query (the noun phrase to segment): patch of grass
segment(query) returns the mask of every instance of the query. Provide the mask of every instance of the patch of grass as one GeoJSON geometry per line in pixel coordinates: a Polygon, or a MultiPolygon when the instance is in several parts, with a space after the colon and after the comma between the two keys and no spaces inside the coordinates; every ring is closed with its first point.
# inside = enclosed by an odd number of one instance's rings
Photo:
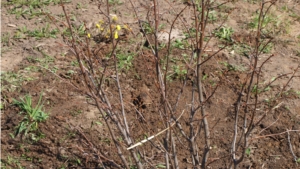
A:
{"type": "Polygon", "coordinates": [[[131,68],[133,59],[134,59],[134,54],[132,53],[117,53],[117,55],[116,55],[118,59],[118,68],[121,69],[129,70],[131,68]]]}
{"type": "MultiPolygon", "coordinates": [[[[38,124],[42,122],[46,121],[49,116],[49,115],[42,110],[43,108],[42,97],[42,93],[39,98],[39,100],[36,106],[34,108],[32,104],[32,100],[31,96],[27,95],[23,98],[20,99],[20,101],[14,99],[13,102],[14,105],[18,106],[21,110],[21,112],[19,113],[25,114],[23,119],[16,128],[15,135],[16,136],[20,134],[24,134],[25,138],[29,132],[34,132],[38,131],[38,124]]],[[[32,133],[31,138],[34,138],[31,140],[37,141],[40,136],[43,136],[40,133],[36,135],[35,133],[32,133]],[[35,136],[39,136],[38,138],[35,136]]]]}
{"type": "Polygon", "coordinates": [[[173,47],[180,49],[187,49],[189,46],[188,42],[185,40],[176,39],[172,44],[173,47]]]}
{"type": "Polygon", "coordinates": [[[120,0],[108,0],[109,5],[120,5],[124,3],[120,0]]]}
{"type": "MultiPolygon", "coordinates": [[[[251,29],[257,29],[259,22],[259,14],[255,14],[252,20],[248,25],[251,29]]],[[[266,15],[262,23],[261,27],[264,28],[269,24],[275,21],[277,19],[271,16],[267,15],[267,17],[266,15]]]]}
{"type": "Polygon", "coordinates": [[[263,92],[266,92],[271,90],[271,87],[267,87],[263,89],[258,89],[258,86],[256,85],[254,85],[251,91],[251,92],[256,93],[257,92],[259,94],[263,92]]]}
{"type": "Polygon", "coordinates": [[[14,91],[24,83],[22,82],[27,82],[35,79],[32,79],[34,78],[24,75],[28,73],[21,71],[17,72],[12,72],[8,71],[10,72],[2,72],[0,73],[1,77],[1,81],[2,83],[0,91],[4,91],[5,90],[9,92],[13,92],[14,91]]]}
{"type": "Polygon", "coordinates": [[[88,8],[87,4],[84,4],[84,5],[81,3],[77,3],[76,5],[76,9],[87,9],[88,8]]]}
{"type": "Polygon", "coordinates": [[[48,38],[54,38],[58,37],[56,36],[59,31],[57,28],[50,30],[49,26],[50,28],[49,24],[46,24],[46,26],[42,28],[33,30],[34,31],[27,31],[28,36],[33,37],[37,38],[35,39],[48,38]]]}
{"type": "Polygon", "coordinates": [[[73,117],[74,116],[80,115],[83,111],[79,109],[75,109],[70,113],[73,117]]]}
{"type": "Polygon", "coordinates": [[[62,143],[68,139],[74,138],[76,135],[77,134],[71,131],[70,131],[66,134],[68,135],[66,135],[59,140],[59,143],[62,143]]]}
{"type": "Polygon", "coordinates": [[[183,35],[184,33],[185,38],[192,38],[196,36],[196,29],[194,28],[189,28],[188,32],[184,32],[183,35]]]}
{"type": "Polygon", "coordinates": [[[15,14],[16,15],[16,19],[19,19],[21,16],[25,18],[25,15],[30,13],[29,9],[28,8],[26,9],[21,9],[23,8],[17,9],[19,8],[14,8],[10,11],[8,12],[11,14],[15,14]]]}
{"type": "MultiPolygon", "coordinates": [[[[18,20],[21,16],[26,19],[30,19],[34,17],[38,17],[42,15],[44,15],[44,13],[41,9],[41,8],[45,8],[45,6],[47,6],[51,4],[55,5],[60,3],[60,0],[11,0],[3,4],[5,6],[13,6],[9,11],[10,14],[14,14],[18,20]]],[[[64,3],[68,3],[72,1],[70,0],[63,0],[64,3]]]]}
{"type": "MultiPolygon", "coordinates": [[[[252,47],[246,44],[240,43],[242,44],[235,44],[231,47],[228,49],[233,50],[237,53],[237,54],[245,56],[249,58],[250,58],[249,54],[251,53],[252,47]]],[[[272,49],[273,49],[274,45],[273,43],[268,43],[264,48],[265,43],[262,43],[259,47],[259,51],[261,51],[263,53],[271,53],[272,49]]]]}
{"type": "MultiPolygon", "coordinates": [[[[291,25],[291,21],[288,16],[288,14],[284,14],[284,13],[280,15],[269,14],[271,15],[266,15],[263,19],[261,26],[262,28],[262,32],[265,34],[271,33],[274,34],[285,33],[289,33],[290,25],[291,25]]],[[[256,30],[258,26],[259,20],[259,14],[255,14],[252,19],[252,20],[248,25],[249,28],[252,29],[256,30]]]]}
{"type": "Polygon", "coordinates": [[[26,26],[24,26],[19,28],[18,27],[17,31],[13,37],[15,39],[22,39],[26,38],[26,33],[27,35],[28,30],[26,26]]]}
{"type": "Polygon", "coordinates": [[[50,30],[49,25],[50,24],[46,24],[46,26],[42,28],[33,30],[34,31],[28,30],[29,29],[25,26],[21,27],[17,29],[17,31],[13,37],[15,39],[24,39],[28,37],[35,37],[36,39],[47,38],[56,38],[59,31],[57,28],[50,30]]]}
{"type": "Polygon", "coordinates": [[[10,33],[2,33],[1,40],[2,47],[3,46],[10,46],[10,40],[11,38],[10,33]]]}
{"type": "MultiPolygon", "coordinates": [[[[79,36],[82,37],[86,36],[86,34],[87,34],[85,30],[84,23],[80,24],[77,28],[74,24],[72,30],[75,32],[73,33],[79,36]]],[[[71,34],[70,29],[66,28],[67,29],[63,30],[63,33],[62,33],[64,36],[71,37],[71,34]]]]}
{"type": "Polygon", "coordinates": [[[79,65],[78,61],[77,60],[73,60],[72,62],[71,60],[71,66],[78,67],[79,65]]]}
{"type": "Polygon", "coordinates": [[[249,148],[247,148],[245,152],[246,155],[249,156],[250,156],[251,152],[251,149],[249,148]]]}
{"type": "Polygon", "coordinates": [[[224,65],[226,67],[228,71],[244,71],[244,68],[242,67],[231,64],[225,61],[224,62],[220,62],[220,64],[224,65]]]}
{"type": "Polygon", "coordinates": [[[300,15],[299,15],[293,11],[288,15],[293,18],[294,18],[294,21],[298,21],[299,23],[300,19],[300,15]]]}
{"type": "Polygon", "coordinates": [[[218,15],[217,17],[217,12],[215,10],[211,10],[210,12],[209,10],[208,17],[208,22],[212,23],[216,21],[217,21],[218,15]]]}
{"type": "Polygon", "coordinates": [[[27,59],[29,60],[27,61],[34,62],[38,62],[43,64],[41,65],[47,68],[49,67],[45,65],[48,65],[49,63],[53,63],[55,59],[51,56],[50,56],[47,54],[42,50],[37,50],[45,57],[41,58],[34,58],[33,56],[29,56],[27,59]]]}
{"type": "Polygon", "coordinates": [[[1,160],[1,168],[4,169],[24,169],[26,168],[22,166],[20,162],[20,159],[18,158],[16,158],[10,155],[8,155],[5,160],[3,157],[1,160]]]}
{"type": "Polygon", "coordinates": [[[77,73],[73,70],[68,70],[65,75],[67,79],[68,78],[71,79],[71,77],[75,74],[77,73]]]}
{"type": "Polygon", "coordinates": [[[249,58],[250,58],[249,55],[252,49],[251,46],[244,44],[234,44],[233,47],[233,49],[237,54],[245,56],[249,58]]]}
{"type": "Polygon", "coordinates": [[[264,48],[264,44],[261,44],[259,47],[259,51],[261,51],[263,53],[270,53],[272,50],[274,45],[272,44],[274,43],[268,43],[264,48]]]}
{"type": "Polygon", "coordinates": [[[3,33],[1,37],[1,43],[2,45],[6,45],[7,47],[8,42],[9,44],[10,34],[8,33],[3,33]]]}
{"type": "Polygon", "coordinates": [[[220,39],[223,40],[230,42],[232,41],[231,37],[234,31],[232,31],[234,30],[230,27],[223,26],[217,30],[214,31],[214,35],[220,39]]]}
{"type": "Polygon", "coordinates": [[[39,71],[43,72],[46,69],[48,69],[54,73],[58,70],[58,66],[57,68],[56,65],[51,64],[54,63],[55,59],[47,54],[42,50],[36,50],[38,51],[44,56],[42,57],[35,57],[31,56],[27,57],[27,60],[31,63],[33,63],[33,65],[31,65],[25,68],[25,70],[36,72],[39,71]]]}
{"type": "Polygon", "coordinates": [[[172,68],[172,73],[168,75],[167,74],[167,79],[170,81],[177,79],[182,80],[184,80],[186,73],[187,75],[187,70],[183,67],[185,66],[177,65],[173,65],[172,68]]]}
{"type": "Polygon", "coordinates": [[[148,22],[142,22],[142,26],[146,34],[150,34],[154,33],[154,30],[148,22]]]}

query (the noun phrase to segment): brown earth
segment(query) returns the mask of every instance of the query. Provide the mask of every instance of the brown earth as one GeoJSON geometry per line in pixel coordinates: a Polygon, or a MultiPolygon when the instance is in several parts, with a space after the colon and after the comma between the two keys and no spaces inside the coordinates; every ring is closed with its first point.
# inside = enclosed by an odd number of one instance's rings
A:
{"type": "MultiPolygon", "coordinates": [[[[10,41],[1,44],[1,101],[3,106],[1,110],[1,167],[6,168],[101,168],[105,167],[112,168],[121,164],[118,154],[102,116],[89,95],[79,69],[76,65],[76,59],[64,43],[61,37],[55,38],[42,38],[26,37],[18,39],[12,37],[19,28],[25,26],[30,30],[42,27],[50,22],[50,29],[57,28],[45,14],[31,19],[26,15],[17,19],[15,15],[8,13],[15,6],[4,1],[2,5],[1,21],[2,37],[6,34],[10,35],[10,41]],[[37,141],[22,136],[13,137],[16,127],[24,119],[24,114],[20,114],[20,108],[13,104],[13,98],[18,100],[28,94],[32,96],[34,106],[37,102],[42,92],[44,109],[49,114],[49,118],[38,126],[39,132],[44,135],[37,141]]],[[[232,37],[235,43],[218,54],[206,63],[203,67],[204,85],[206,98],[212,93],[217,85],[219,86],[212,98],[205,105],[211,129],[211,145],[210,156],[208,160],[210,168],[228,168],[231,159],[230,152],[233,133],[234,109],[242,82],[246,79],[249,58],[232,46],[244,44],[253,47],[255,32],[247,27],[259,7],[259,3],[252,3],[245,1],[239,1],[234,3],[226,4],[224,8],[217,8],[217,20],[207,26],[210,33],[221,24],[223,16],[230,12],[230,16],[224,23],[235,31],[232,37]]],[[[133,140],[137,142],[166,128],[164,118],[162,117],[161,96],[156,82],[155,59],[150,49],[144,45],[146,39],[140,34],[138,25],[130,4],[126,1],[123,3],[111,5],[111,9],[119,18],[119,22],[127,25],[133,30],[119,43],[119,51],[134,56],[131,68],[120,71],[121,79],[121,85],[127,117],[133,140]]],[[[293,79],[287,87],[290,91],[296,91],[278,102],[278,106],[268,116],[253,132],[250,141],[250,152],[241,164],[239,168],[298,168],[291,150],[291,146],[296,157],[300,159],[300,81],[299,77],[293,79]],[[290,137],[288,141],[288,132],[290,137]]],[[[300,4],[296,1],[279,1],[271,10],[272,15],[278,16],[278,27],[274,28],[273,47],[271,51],[261,55],[260,65],[269,55],[274,54],[272,58],[263,68],[262,84],[266,84],[274,77],[287,73],[293,72],[299,64],[300,30],[300,4]]],[[[86,21],[93,31],[96,22],[104,18],[99,11],[97,1],[83,1],[75,0],[65,5],[69,13],[74,17],[73,22],[76,26],[86,21]]],[[[112,105],[117,111],[120,107],[119,100],[114,76],[112,60],[104,57],[111,51],[109,42],[92,42],[94,52],[99,51],[104,63],[108,65],[110,71],[105,82],[105,89],[112,105]]],[[[163,135],[138,148],[148,160],[144,168],[155,168],[160,164],[164,165],[164,152],[158,148],[163,140],[163,135]]],[[[169,31],[170,25],[180,11],[188,4],[181,1],[160,1],[161,22],[165,25],[161,32],[161,37],[166,39],[164,33],[169,31]]],[[[180,133],[178,128],[174,128],[176,135],[178,157],[180,168],[192,168],[188,143],[180,133]]],[[[193,87],[193,73],[189,73],[187,83],[182,93],[175,115],[179,116],[183,110],[190,112],[193,87]]],[[[175,104],[183,82],[184,76],[176,75],[169,72],[167,96],[171,105],[175,104]]],[[[188,6],[182,14],[183,22],[178,22],[175,28],[174,38],[182,38],[186,27],[192,27],[192,7],[188,6]]],[[[191,49],[180,49],[174,48],[171,53],[172,65],[180,65],[182,70],[189,66],[182,57],[190,54],[191,49]]],[[[273,84],[271,90],[262,94],[260,101],[270,97],[282,89],[291,75],[279,79],[273,84]]],[[[140,15],[139,19],[147,22],[147,12],[151,7],[151,1],[134,1],[136,8],[140,15]]],[[[53,4],[44,7],[59,23],[64,22],[62,7],[53,4]]],[[[207,56],[215,52],[223,43],[214,37],[208,44],[207,56]]],[[[189,114],[185,113],[180,120],[183,130],[188,132],[189,126],[189,114]]],[[[263,105],[259,107],[257,119],[263,115],[266,107],[263,105]]],[[[122,146],[123,150],[127,155],[125,141],[121,137],[117,139],[122,146]]],[[[197,143],[201,149],[204,141],[198,138],[197,143]]],[[[167,52],[163,47],[160,52],[161,56],[165,56],[167,52]]],[[[201,121],[200,113],[195,119],[201,121]]],[[[63,29],[62,25],[58,25],[58,29],[63,29]]],[[[163,39],[160,44],[166,43],[163,39]]],[[[104,4],[100,9],[105,9],[104,4]]],[[[295,74],[299,76],[299,70],[295,74]]],[[[200,157],[203,152],[199,151],[200,157]]]]}

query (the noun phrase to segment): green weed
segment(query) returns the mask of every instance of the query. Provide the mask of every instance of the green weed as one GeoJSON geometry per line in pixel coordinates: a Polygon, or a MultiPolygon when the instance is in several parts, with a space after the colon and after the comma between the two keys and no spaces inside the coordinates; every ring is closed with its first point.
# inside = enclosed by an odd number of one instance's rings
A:
{"type": "Polygon", "coordinates": [[[245,152],[246,155],[249,156],[250,156],[251,152],[251,149],[249,148],[247,148],[245,152]]]}
{"type": "Polygon", "coordinates": [[[195,37],[196,35],[196,29],[194,28],[189,28],[189,30],[188,31],[183,33],[186,39],[195,37]]]}
{"type": "Polygon", "coordinates": [[[86,3],[84,6],[82,3],[77,3],[76,5],[76,9],[87,9],[88,8],[86,3]]]}
{"type": "Polygon", "coordinates": [[[219,62],[222,64],[226,67],[228,71],[239,71],[239,68],[238,67],[227,62],[219,62]]]}
{"type": "Polygon", "coordinates": [[[119,0],[108,0],[108,3],[111,5],[120,5],[124,3],[119,0]]]}
{"type": "Polygon", "coordinates": [[[15,135],[16,136],[20,134],[24,134],[25,137],[28,133],[29,132],[34,132],[38,130],[38,124],[47,120],[48,116],[49,117],[47,113],[46,113],[42,110],[43,106],[43,103],[41,102],[42,98],[42,93],[39,98],[39,100],[36,106],[34,107],[33,108],[31,96],[27,95],[23,98],[19,99],[22,101],[15,100],[14,98],[13,103],[13,104],[17,106],[21,109],[21,113],[23,114],[24,113],[25,114],[23,119],[20,123],[16,128],[15,135]]]}
{"type": "Polygon", "coordinates": [[[26,72],[19,71],[18,73],[12,72],[2,72],[0,73],[1,77],[1,80],[2,84],[0,90],[1,91],[6,90],[10,92],[12,92],[14,91],[24,83],[22,82],[27,82],[35,79],[31,78],[33,77],[25,76],[26,72]]]}
{"type": "Polygon", "coordinates": [[[245,56],[249,58],[251,57],[249,55],[252,49],[252,47],[246,44],[242,44],[244,43],[240,44],[235,44],[233,45],[233,49],[237,54],[245,56]]]}
{"type": "Polygon", "coordinates": [[[214,10],[210,11],[209,10],[208,17],[208,21],[211,23],[215,21],[217,21],[217,12],[214,10]]]}
{"type": "Polygon", "coordinates": [[[288,15],[293,18],[294,18],[294,21],[298,21],[299,23],[300,19],[300,15],[299,15],[293,11],[292,10],[291,14],[288,15]]]}
{"type": "MultiPolygon", "coordinates": [[[[252,29],[257,29],[259,22],[259,14],[256,14],[253,18],[251,22],[249,23],[249,27],[252,29]]],[[[275,21],[276,19],[276,18],[269,16],[265,16],[262,22],[262,23],[261,27],[264,28],[269,24],[275,21]]]]}
{"type": "Polygon", "coordinates": [[[223,40],[230,42],[232,41],[231,37],[234,31],[233,30],[231,27],[226,27],[224,26],[220,28],[219,29],[214,31],[214,35],[220,39],[223,40]]]}
{"type": "Polygon", "coordinates": [[[79,109],[75,109],[70,113],[73,117],[74,116],[80,115],[83,111],[79,109]]]}
{"type": "Polygon", "coordinates": [[[26,38],[26,33],[27,35],[28,30],[26,26],[24,26],[19,28],[18,27],[17,31],[13,37],[15,39],[22,39],[26,38]]]}
{"type": "MultiPolygon", "coordinates": [[[[288,18],[283,15],[275,15],[277,16],[271,15],[266,15],[263,19],[261,23],[262,33],[266,34],[270,33],[274,34],[283,33],[289,33],[290,25],[292,21],[288,18]]],[[[258,26],[259,22],[259,14],[255,14],[252,20],[248,25],[249,28],[252,29],[256,30],[258,26]]]]}
{"type": "Polygon", "coordinates": [[[21,9],[15,8],[11,10],[10,13],[11,14],[15,14],[16,15],[16,19],[19,19],[21,16],[25,18],[25,15],[30,13],[29,9],[25,9],[19,8],[21,9]]]}
{"type": "Polygon", "coordinates": [[[173,65],[172,68],[172,73],[167,76],[167,78],[170,82],[171,81],[174,79],[178,79],[182,80],[184,79],[186,74],[187,74],[187,70],[183,68],[185,67],[178,65],[173,65]]]}
{"type": "Polygon", "coordinates": [[[43,72],[46,69],[48,69],[54,73],[59,69],[58,67],[54,65],[54,66],[50,67],[51,63],[55,63],[54,62],[55,59],[47,54],[42,50],[37,50],[45,57],[35,57],[31,56],[27,57],[27,60],[31,63],[33,63],[33,65],[31,65],[25,68],[25,69],[29,71],[33,71],[35,72],[39,71],[43,72]],[[37,63],[39,64],[36,64],[37,63]]]}
{"type": "Polygon", "coordinates": [[[10,33],[5,32],[7,33],[2,33],[1,38],[1,48],[2,46],[1,50],[1,54],[2,54],[10,50],[11,42],[11,37],[10,33]]]}
{"type": "MultiPolygon", "coordinates": [[[[30,19],[36,16],[44,15],[44,12],[39,8],[45,8],[45,6],[47,6],[51,4],[55,5],[61,2],[59,1],[61,0],[11,0],[6,3],[4,3],[4,6],[13,6],[9,11],[10,14],[14,14],[18,20],[21,16],[24,18],[28,18],[30,19]]],[[[68,3],[72,1],[71,0],[63,0],[64,3],[68,3]]]]}
{"type": "Polygon", "coordinates": [[[70,79],[76,72],[73,70],[68,70],[66,74],[66,78],[69,78],[70,79]]]}
{"type": "Polygon", "coordinates": [[[156,168],[168,168],[163,164],[158,164],[157,166],[156,164],[156,168]]]}
{"type": "Polygon", "coordinates": [[[14,157],[10,155],[8,155],[5,160],[3,157],[1,160],[1,168],[6,169],[12,169],[12,167],[18,169],[24,169],[26,168],[22,166],[20,162],[20,159],[14,157]]]}
{"type": "MultiPolygon", "coordinates": [[[[74,24],[72,30],[73,30],[75,34],[81,37],[86,36],[87,32],[86,34],[84,23],[80,24],[77,28],[74,24]]],[[[64,36],[71,37],[71,34],[70,29],[66,28],[67,29],[63,30],[63,33],[62,33],[64,36]]]]}
{"type": "Polygon", "coordinates": [[[50,30],[49,27],[50,27],[49,24],[46,24],[46,27],[40,28],[41,29],[36,29],[32,31],[29,31],[27,32],[28,36],[33,37],[37,38],[35,39],[48,38],[56,38],[56,34],[59,32],[58,29],[54,29],[50,30]]]}
{"type": "Polygon", "coordinates": [[[13,37],[15,39],[24,39],[28,37],[35,37],[36,39],[47,38],[56,38],[57,33],[59,32],[58,29],[54,29],[50,30],[49,25],[50,24],[46,24],[46,27],[40,28],[41,29],[36,29],[32,31],[27,29],[27,27],[25,26],[18,28],[17,31],[13,37]]]}
{"type": "Polygon", "coordinates": [[[154,33],[154,30],[148,22],[143,22],[142,25],[142,27],[146,34],[150,34],[154,33]]]}
{"type": "Polygon", "coordinates": [[[1,37],[1,42],[2,46],[9,46],[10,38],[10,33],[3,33],[1,37]]]}
{"type": "Polygon", "coordinates": [[[76,133],[74,133],[70,131],[71,132],[67,132],[69,133],[63,137],[59,140],[59,143],[61,143],[67,140],[68,139],[74,138],[76,135],[76,133]]]}
{"type": "Polygon", "coordinates": [[[185,40],[176,39],[172,44],[173,47],[180,49],[184,49],[188,48],[189,45],[187,41],[185,40]]]}
{"type": "Polygon", "coordinates": [[[268,43],[264,48],[264,44],[261,44],[259,47],[259,51],[261,51],[263,53],[270,53],[272,50],[274,45],[272,44],[274,43],[268,43]]]}
{"type": "Polygon", "coordinates": [[[258,92],[257,93],[259,94],[263,92],[270,91],[271,89],[271,87],[269,86],[263,89],[258,89],[258,86],[256,85],[255,84],[252,88],[251,92],[254,93],[258,92]]]}
{"type": "Polygon", "coordinates": [[[116,55],[118,59],[118,68],[120,69],[124,69],[129,70],[131,68],[133,59],[134,59],[134,54],[130,53],[119,53],[116,55]]]}

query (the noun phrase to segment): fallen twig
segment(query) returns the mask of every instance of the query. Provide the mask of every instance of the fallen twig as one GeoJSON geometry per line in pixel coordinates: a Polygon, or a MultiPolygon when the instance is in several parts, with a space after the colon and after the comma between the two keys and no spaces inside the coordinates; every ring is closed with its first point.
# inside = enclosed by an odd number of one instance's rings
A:
{"type": "Polygon", "coordinates": [[[172,127],[176,124],[183,114],[184,113],[184,109],[181,114],[172,125],[156,134],[145,139],[127,148],[127,150],[129,150],[141,145],[160,135],[171,128],[172,127]]]}

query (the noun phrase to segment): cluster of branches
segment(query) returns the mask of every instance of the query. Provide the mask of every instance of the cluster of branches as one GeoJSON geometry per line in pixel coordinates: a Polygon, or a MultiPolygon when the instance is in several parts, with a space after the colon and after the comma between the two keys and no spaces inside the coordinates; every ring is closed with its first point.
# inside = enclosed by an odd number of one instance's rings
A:
{"type": "MultiPolygon", "coordinates": [[[[181,135],[188,144],[192,166],[196,168],[205,168],[215,161],[209,160],[209,154],[211,147],[211,137],[210,133],[211,129],[208,118],[211,115],[206,111],[207,101],[214,95],[219,85],[214,88],[209,96],[204,97],[204,89],[202,80],[203,65],[226,47],[224,47],[211,54],[203,60],[203,56],[208,44],[203,40],[208,32],[206,29],[208,22],[208,15],[211,10],[223,4],[216,5],[215,1],[207,0],[194,0],[190,1],[191,6],[187,6],[178,13],[172,23],[169,32],[169,37],[167,47],[168,54],[163,58],[159,52],[158,35],[158,31],[160,23],[160,4],[158,0],[153,0],[152,7],[148,8],[149,19],[149,23],[153,23],[152,27],[154,31],[150,35],[145,32],[139,18],[137,18],[140,27],[147,41],[150,36],[154,37],[154,42],[150,45],[155,61],[155,66],[156,82],[160,93],[160,112],[163,116],[164,130],[138,143],[133,139],[131,130],[128,124],[128,113],[125,108],[123,95],[118,68],[118,60],[116,56],[116,50],[119,40],[114,38],[112,33],[110,37],[111,47],[110,57],[114,62],[115,81],[118,91],[118,95],[120,107],[113,107],[107,93],[103,88],[105,87],[103,81],[107,76],[108,68],[101,63],[101,59],[91,51],[90,42],[88,38],[83,41],[78,39],[72,29],[69,16],[63,4],[62,7],[67,21],[67,25],[71,33],[71,38],[65,40],[76,57],[83,77],[85,86],[103,117],[120,159],[121,165],[114,162],[114,166],[121,168],[131,168],[128,159],[133,159],[137,168],[144,168],[146,164],[153,167],[156,166],[140,152],[139,146],[148,141],[159,136],[157,141],[164,140],[160,147],[151,142],[153,147],[164,152],[165,168],[179,168],[178,153],[179,145],[179,138],[175,138],[175,135],[181,135]],[[176,99],[175,104],[171,104],[168,95],[167,73],[170,68],[171,38],[171,34],[176,23],[180,22],[187,27],[184,23],[181,14],[188,9],[192,9],[195,20],[193,24],[197,34],[192,39],[189,63],[187,63],[187,77],[193,71],[193,89],[191,93],[192,98],[189,110],[178,110],[178,105],[184,90],[187,86],[187,78],[184,79],[176,99]],[[184,114],[188,119],[188,129],[183,129],[180,117],[184,114]],[[162,70],[161,59],[166,59],[165,69],[162,70]],[[125,147],[117,140],[121,136],[125,142],[125,147]],[[99,66],[105,67],[99,70],[99,66]]],[[[235,119],[232,125],[234,130],[231,149],[227,157],[230,162],[229,168],[235,168],[243,161],[246,150],[251,142],[250,135],[253,131],[278,105],[290,81],[294,78],[299,66],[291,73],[280,76],[268,84],[260,87],[260,78],[262,74],[262,67],[275,55],[271,55],[259,65],[258,61],[261,54],[265,47],[270,43],[272,39],[262,43],[261,37],[262,23],[271,6],[277,1],[275,0],[271,1],[261,2],[260,12],[258,26],[256,32],[256,42],[251,54],[252,56],[249,62],[248,75],[242,86],[241,90],[235,105],[235,119]],[[264,89],[268,88],[274,81],[290,74],[288,81],[273,99],[262,115],[258,115],[256,110],[260,103],[259,99],[260,95],[259,90],[252,92],[253,87],[264,89]],[[241,124],[243,126],[241,130],[238,129],[241,124]]],[[[106,0],[106,8],[104,12],[99,4],[99,9],[110,26],[112,22],[110,14],[109,2],[106,0]]],[[[139,16],[134,3],[130,0],[129,1],[136,17],[139,16]]],[[[101,160],[99,162],[104,166],[101,160]]]]}

